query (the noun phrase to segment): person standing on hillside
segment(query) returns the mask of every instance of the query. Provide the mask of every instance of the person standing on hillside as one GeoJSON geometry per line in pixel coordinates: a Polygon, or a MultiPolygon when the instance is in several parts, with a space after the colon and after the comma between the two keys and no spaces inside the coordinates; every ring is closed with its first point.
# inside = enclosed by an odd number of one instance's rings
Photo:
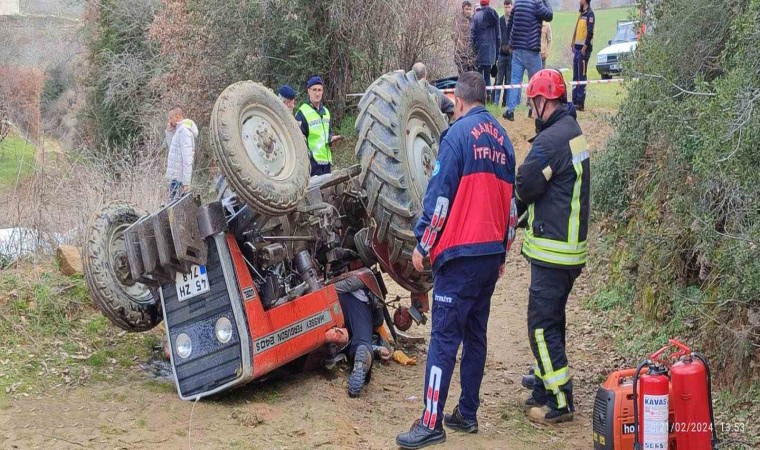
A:
{"type": "MultiPolygon", "coordinates": [[[[511,84],[521,84],[526,70],[530,80],[541,68],[541,29],[543,20],[549,22],[553,19],[553,12],[546,0],[515,0],[508,25],[508,32],[512,48],[511,84]]],[[[521,89],[513,89],[509,91],[507,108],[504,113],[503,118],[514,121],[514,111],[520,103],[521,89]]]]}
{"type": "Polygon", "coordinates": [[[330,129],[331,116],[329,110],[322,104],[324,89],[324,84],[322,78],[318,76],[313,76],[307,82],[308,101],[301,105],[295,117],[299,123],[302,132],[306,138],[311,166],[310,176],[317,176],[331,173],[332,155],[330,145],[343,138],[339,135],[332,135],[330,129]]]}
{"type": "MultiPolygon", "coordinates": [[[[496,62],[497,53],[500,46],[499,17],[497,12],[490,5],[490,0],[480,0],[481,9],[473,16],[471,27],[471,38],[475,54],[475,63],[477,70],[483,77],[486,86],[491,86],[491,70],[496,62]]],[[[490,94],[489,98],[494,98],[490,94]]]]}
{"type": "Polygon", "coordinates": [[[472,50],[472,44],[470,40],[470,36],[471,23],[473,12],[473,8],[472,3],[468,0],[462,2],[461,12],[455,16],[453,33],[452,37],[454,42],[455,62],[459,76],[468,71],[474,70],[472,50]]]}
{"type": "MultiPolygon", "coordinates": [[[[511,51],[510,38],[507,32],[512,8],[512,0],[504,0],[504,15],[499,19],[500,41],[499,53],[497,63],[497,73],[496,86],[500,86],[511,82],[511,66],[512,62],[511,51]]],[[[495,97],[499,99],[499,102],[503,108],[506,104],[507,90],[499,90],[499,95],[495,97]]]]}
{"type": "Polygon", "coordinates": [[[527,209],[528,219],[521,252],[531,264],[531,284],[529,290],[528,317],[528,330],[530,346],[536,361],[531,394],[524,403],[530,421],[545,424],[553,424],[572,420],[574,410],[572,381],[569,372],[566,351],[566,304],[575,281],[586,264],[588,223],[590,214],[590,164],[588,144],[577,121],[574,107],[568,103],[566,86],[561,71],[545,69],[538,72],[529,83],[527,95],[536,116],[537,136],[531,139],[532,146],[524,162],[517,170],[516,191],[519,214],[527,209]]]}
{"type": "Polygon", "coordinates": [[[552,34],[551,23],[544,21],[542,26],[541,37],[541,49],[540,53],[542,62],[542,69],[546,69],[546,62],[550,54],[552,42],[552,34]]]}
{"type": "Polygon", "coordinates": [[[165,132],[167,144],[169,148],[166,172],[165,176],[169,183],[169,202],[174,201],[190,190],[192,180],[195,150],[195,141],[199,133],[197,126],[192,120],[184,118],[184,113],[180,107],[175,107],[168,113],[168,124],[165,132]]]}
{"type": "Polygon", "coordinates": [[[413,253],[413,265],[417,271],[423,272],[425,258],[430,257],[434,279],[431,334],[423,390],[423,412],[410,431],[397,435],[396,444],[403,449],[416,449],[446,441],[446,434],[442,426],[470,433],[478,432],[477,412],[480,403],[479,392],[484,372],[487,346],[487,328],[491,298],[498,278],[503,273],[505,257],[513,239],[518,214],[513,198],[515,158],[514,150],[507,134],[498,122],[485,108],[486,92],[483,77],[476,72],[467,72],[461,76],[455,88],[456,122],[442,134],[438,156],[423,202],[423,213],[414,230],[418,243],[413,253]],[[458,404],[450,415],[443,413],[460,343],[463,347],[460,369],[461,394],[458,404]]]}
{"type": "MultiPolygon", "coordinates": [[[[590,6],[591,0],[579,0],[580,8],[572,43],[571,48],[574,56],[573,61],[573,81],[587,81],[587,75],[588,63],[592,53],[592,42],[594,34],[595,20],[595,16],[593,11],[590,6]]],[[[578,111],[585,111],[586,85],[578,85],[573,88],[572,97],[572,101],[578,111]]]]}

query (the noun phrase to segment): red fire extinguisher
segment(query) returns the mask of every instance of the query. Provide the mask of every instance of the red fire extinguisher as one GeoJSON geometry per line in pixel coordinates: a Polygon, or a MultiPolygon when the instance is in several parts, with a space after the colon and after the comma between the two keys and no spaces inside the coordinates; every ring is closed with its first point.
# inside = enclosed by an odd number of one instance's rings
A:
{"type": "Polygon", "coordinates": [[[676,436],[676,444],[678,449],[699,450],[710,450],[717,448],[718,440],[714,420],[711,391],[711,378],[708,364],[704,357],[678,341],[670,339],[668,346],[664,347],[639,364],[634,374],[633,385],[634,430],[634,450],[668,450],[668,433],[673,432],[676,436]],[[672,346],[679,349],[667,358],[662,356],[672,346]],[[669,407],[672,402],[673,422],[669,422],[669,407]],[[649,372],[641,377],[639,375],[646,366],[649,372]]]}
{"type": "Polygon", "coordinates": [[[669,434],[669,403],[670,381],[667,375],[667,368],[663,365],[654,363],[650,359],[638,365],[633,381],[634,413],[634,450],[641,450],[643,445],[645,450],[667,450],[669,434]],[[649,367],[649,372],[639,378],[639,374],[644,367],[649,367]]]}
{"type": "Polygon", "coordinates": [[[718,442],[712,405],[711,384],[711,377],[708,364],[704,357],[678,341],[670,340],[670,344],[678,347],[679,351],[675,354],[678,359],[670,369],[671,388],[670,399],[673,404],[674,420],[673,426],[679,448],[698,450],[709,450],[714,449],[718,442]]]}

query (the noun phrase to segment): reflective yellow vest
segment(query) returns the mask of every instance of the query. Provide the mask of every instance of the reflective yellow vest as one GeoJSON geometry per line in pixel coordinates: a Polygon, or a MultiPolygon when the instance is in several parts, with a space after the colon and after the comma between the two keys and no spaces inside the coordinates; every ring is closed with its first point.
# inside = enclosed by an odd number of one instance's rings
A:
{"type": "Polygon", "coordinates": [[[299,109],[307,122],[309,133],[307,139],[307,144],[315,161],[321,164],[332,163],[332,154],[329,146],[330,124],[330,113],[328,109],[323,106],[325,113],[322,117],[309,103],[304,103],[299,109]]]}

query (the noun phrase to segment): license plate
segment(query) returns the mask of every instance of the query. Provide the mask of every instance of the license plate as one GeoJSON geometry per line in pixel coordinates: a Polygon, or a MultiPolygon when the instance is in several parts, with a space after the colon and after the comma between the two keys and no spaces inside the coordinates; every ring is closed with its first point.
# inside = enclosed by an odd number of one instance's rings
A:
{"type": "Polygon", "coordinates": [[[192,265],[189,275],[188,274],[177,272],[175,283],[178,298],[179,302],[192,298],[210,291],[210,285],[208,279],[208,275],[205,266],[192,265]]]}

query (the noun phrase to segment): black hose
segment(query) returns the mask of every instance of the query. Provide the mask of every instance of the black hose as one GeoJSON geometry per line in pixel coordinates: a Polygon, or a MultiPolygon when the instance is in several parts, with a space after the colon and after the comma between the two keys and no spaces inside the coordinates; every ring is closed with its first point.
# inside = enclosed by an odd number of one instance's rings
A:
{"type": "Polygon", "coordinates": [[[639,376],[639,374],[644,367],[650,365],[650,360],[643,360],[637,367],[633,377],[633,402],[634,424],[634,450],[641,450],[641,444],[639,440],[639,423],[638,406],[637,387],[639,376]]]}
{"type": "Polygon", "coordinates": [[[705,357],[699,353],[695,352],[692,352],[692,356],[700,360],[704,365],[707,373],[708,393],[712,434],[712,440],[711,444],[712,449],[717,449],[720,442],[717,435],[717,430],[715,424],[714,414],[713,407],[712,390],[711,381],[711,374],[709,366],[705,357]]]}

